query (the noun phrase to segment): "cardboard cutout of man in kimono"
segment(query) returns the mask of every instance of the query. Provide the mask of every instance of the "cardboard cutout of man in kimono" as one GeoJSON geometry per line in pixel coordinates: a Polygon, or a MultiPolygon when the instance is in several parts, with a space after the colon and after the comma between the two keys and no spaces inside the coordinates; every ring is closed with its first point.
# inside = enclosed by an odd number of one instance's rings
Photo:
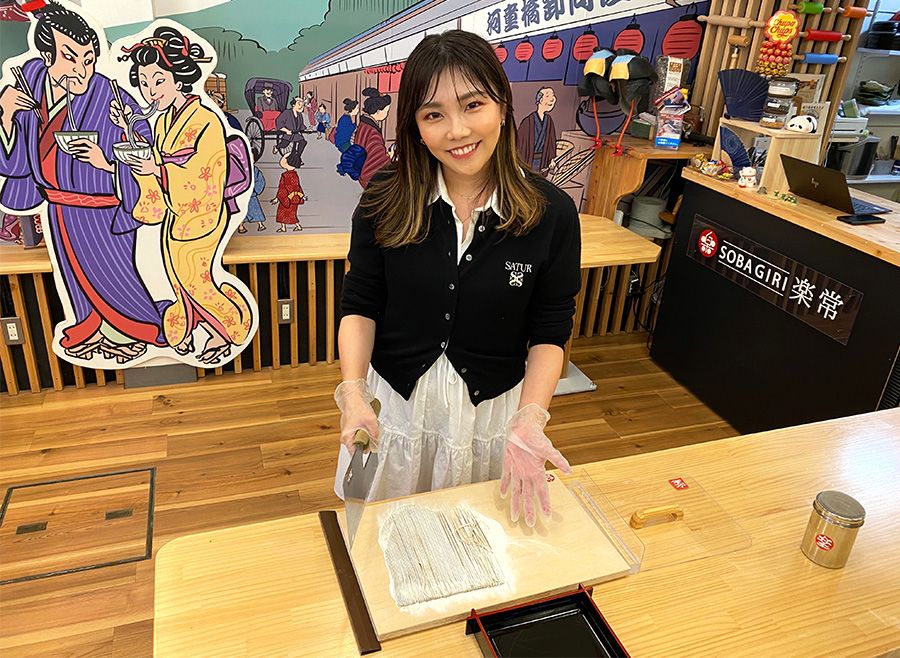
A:
{"type": "MultiPolygon", "coordinates": [[[[56,327],[53,349],[59,356],[78,365],[100,368],[128,367],[164,355],[195,366],[220,367],[246,346],[258,323],[258,309],[245,285],[225,271],[220,261],[228,239],[241,220],[253,179],[246,139],[225,128],[221,113],[207,98],[181,93],[179,107],[167,106],[155,122],[155,136],[141,116],[150,116],[125,90],[138,87],[148,106],[157,99],[129,69],[151,70],[130,60],[121,67],[118,86],[96,69],[108,64],[104,31],[72,4],[52,1],[34,15],[29,37],[32,50],[4,66],[4,85],[0,86],[0,207],[20,215],[46,203],[48,244],[66,319],[56,327]],[[144,243],[142,257],[138,258],[138,233],[159,225],[161,239],[144,243]],[[194,330],[201,326],[208,339],[201,349],[193,345],[194,330]],[[194,200],[182,198],[191,185],[201,187],[194,200]]],[[[214,62],[209,45],[181,27],[179,53],[184,50],[188,59],[214,62]]],[[[193,72],[197,82],[207,77],[213,66],[193,72]]],[[[131,60],[118,44],[113,52],[131,60]]],[[[158,68],[156,80],[172,73],[158,68]]],[[[140,37],[127,39],[133,47],[140,37]]]]}
{"type": "MultiPolygon", "coordinates": [[[[17,78],[17,83],[0,85],[0,207],[15,214],[30,214],[46,202],[46,231],[57,288],[66,311],[66,321],[57,326],[53,347],[58,356],[82,366],[89,360],[94,367],[119,367],[146,356],[148,346],[166,346],[162,325],[162,311],[170,302],[153,300],[135,265],[136,230],[142,225],[132,217],[132,208],[122,202],[123,189],[117,189],[112,144],[122,140],[122,131],[109,120],[108,108],[114,97],[109,79],[96,70],[98,61],[105,55],[105,37],[76,11],[52,1],[33,15],[29,38],[33,50],[5,65],[4,82],[17,78]]],[[[137,107],[130,95],[122,93],[123,103],[137,107]]],[[[124,186],[137,190],[137,182],[124,179],[124,186]]],[[[149,138],[147,124],[137,129],[149,138]]]]}

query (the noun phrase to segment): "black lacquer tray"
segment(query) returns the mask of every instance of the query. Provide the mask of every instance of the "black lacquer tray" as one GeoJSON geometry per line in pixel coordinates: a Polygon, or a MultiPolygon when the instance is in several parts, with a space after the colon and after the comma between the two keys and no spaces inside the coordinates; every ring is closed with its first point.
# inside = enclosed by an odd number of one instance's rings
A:
{"type": "Polygon", "coordinates": [[[603,617],[590,595],[592,590],[579,585],[579,590],[483,614],[473,610],[467,619],[466,634],[474,634],[485,658],[627,658],[629,655],[603,617]]]}

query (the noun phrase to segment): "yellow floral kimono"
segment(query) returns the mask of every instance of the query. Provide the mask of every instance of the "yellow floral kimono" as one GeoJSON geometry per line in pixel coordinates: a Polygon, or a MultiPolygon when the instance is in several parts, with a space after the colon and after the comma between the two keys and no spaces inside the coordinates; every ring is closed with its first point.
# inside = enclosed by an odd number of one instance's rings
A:
{"type": "Polygon", "coordinates": [[[198,97],[191,97],[179,111],[169,108],[155,123],[153,157],[161,168],[162,176],[136,176],[141,192],[133,214],[137,220],[147,224],[163,223],[162,250],[166,271],[176,295],[175,302],[164,313],[163,326],[168,343],[176,349],[189,339],[193,330],[203,320],[228,342],[238,345],[246,340],[251,329],[252,314],[247,301],[239,290],[228,283],[214,281],[212,269],[213,261],[228,224],[228,213],[223,198],[228,163],[224,130],[216,114],[201,105],[198,97]]]}

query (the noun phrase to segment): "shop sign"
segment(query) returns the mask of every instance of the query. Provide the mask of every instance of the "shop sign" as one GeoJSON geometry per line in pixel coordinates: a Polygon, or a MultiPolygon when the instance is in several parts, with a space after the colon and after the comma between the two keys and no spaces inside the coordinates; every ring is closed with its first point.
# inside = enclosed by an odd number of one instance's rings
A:
{"type": "Polygon", "coordinates": [[[595,23],[626,15],[669,8],[663,0],[503,0],[464,17],[461,28],[480,34],[489,40],[546,32],[574,24],[595,23]]]}
{"type": "Polygon", "coordinates": [[[697,214],[694,218],[687,250],[688,257],[777,307],[842,344],[847,344],[863,298],[863,293],[841,282],[739,234],[697,214]]]}

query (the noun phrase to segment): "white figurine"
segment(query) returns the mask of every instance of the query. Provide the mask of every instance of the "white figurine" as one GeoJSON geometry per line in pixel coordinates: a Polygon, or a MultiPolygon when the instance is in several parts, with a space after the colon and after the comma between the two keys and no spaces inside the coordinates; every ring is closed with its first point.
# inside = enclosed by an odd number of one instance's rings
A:
{"type": "Polygon", "coordinates": [[[738,186],[742,188],[752,189],[757,187],[756,170],[754,167],[743,167],[739,173],[739,177],[738,186]]]}
{"type": "Polygon", "coordinates": [[[787,124],[786,128],[789,130],[802,133],[815,133],[817,130],[817,121],[815,117],[811,115],[799,115],[792,118],[787,124]]]}

